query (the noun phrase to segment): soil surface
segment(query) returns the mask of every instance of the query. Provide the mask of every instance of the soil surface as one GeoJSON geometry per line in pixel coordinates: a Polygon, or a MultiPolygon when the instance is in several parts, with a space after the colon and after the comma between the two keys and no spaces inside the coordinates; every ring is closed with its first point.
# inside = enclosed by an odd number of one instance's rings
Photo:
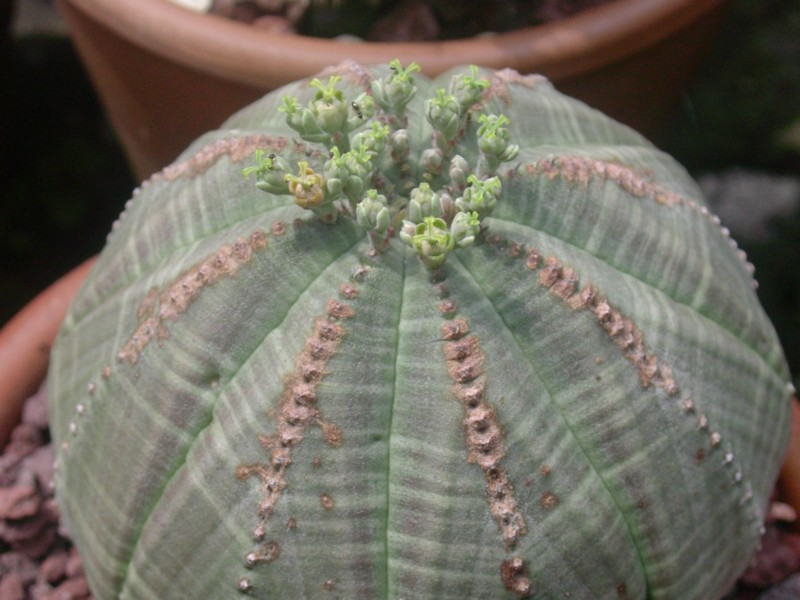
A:
{"type": "Polygon", "coordinates": [[[0,600],[82,600],[91,598],[80,557],[65,533],[60,530],[59,515],[53,494],[54,453],[50,441],[45,390],[41,390],[26,401],[21,422],[12,433],[11,439],[0,457],[0,600]]]}
{"type": "Polygon", "coordinates": [[[557,20],[614,0],[482,0],[478,2],[465,2],[461,0],[440,0],[424,2],[409,0],[386,2],[367,0],[352,2],[290,2],[279,0],[214,0],[210,12],[274,31],[328,37],[350,35],[377,42],[426,41],[469,37],[487,32],[503,32],[557,20]]]}

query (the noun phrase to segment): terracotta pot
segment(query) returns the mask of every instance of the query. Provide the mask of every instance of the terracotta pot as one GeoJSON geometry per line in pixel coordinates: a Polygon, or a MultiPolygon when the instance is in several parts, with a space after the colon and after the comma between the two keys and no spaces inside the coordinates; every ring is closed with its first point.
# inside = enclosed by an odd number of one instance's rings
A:
{"type": "Polygon", "coordinates": [[[39,386],[46,372],[50,349],[72,299],[88,274],[95,259],[90,259],[64,276],[42,292],[27,305],[0,330],[0,448],[4,447],[13,428],[18,423],[23,403],[39,386]]]}
{"type": "MultiPolygon", "coordinates": [[[[792,506],[800,517],[800,402],[796,397],[793,402],[792,425],[791,436],[784,464],[781,471],[778,484],[778,495],[783,501],[792,506]]],[[[800,531],[800,518],[793,523],[795,531],[800,531]]]]}
{"type": "Polygon", "coordinates": [[[579,98],[648,135],[657,136],[711,42],[728,0],[618,0],[552,24],[491,36],[442,42],[393,44],[345,42],[274,33],[212,15],[194,13],[164,0],[56,0],[137,176],[143,179],[173,160],[197,136],[219,125],[228,115],[276,87],[313,74],[324,67],[350,58],[363,63],[385,63],[395,57],[405,64],[416,60],[427,74],[435,75],[456,64],[473,63],[495,68],[511,67],[524,73],[539,72],[549,77],[561,91],[579,98]]]}

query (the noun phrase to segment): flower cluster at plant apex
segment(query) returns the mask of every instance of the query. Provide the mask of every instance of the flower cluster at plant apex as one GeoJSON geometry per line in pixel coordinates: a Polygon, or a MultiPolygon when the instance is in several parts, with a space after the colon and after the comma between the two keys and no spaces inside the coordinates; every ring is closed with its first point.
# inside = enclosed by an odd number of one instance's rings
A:
{"type": "Polygon", "coordinates": [[[257,175],[256,187],[270,193],[291,195],[298,206],[312,211],[324,221],[334,223],[341,214],[356,220],[367,232],[373,248],[383,253],[395,235],[414,249],[429,269],[440,266],[452,250],[472,244],[481,233],[481,223],[492,211],[503,190],[496,172],[501,163],[515,159],[520,148],[510,142],[509,121],[505,115],[478,114],[474,125],[472,116],[490,82],[477,76],[477,66],[452,78],[447,89],[441,88],[424,103],[425,118],[432,128],[430,143],[416,156],[412,156],[413,140],[409,132],[406,109],[417,91],[413,75],[420,68],[415,62],[405,68],[396,59],[390,63],[387,75],[372,81],[371,90],[348,100],[338,86],[342,77],[333,74],[326,83],[314,78],[309,85],[317,91],[304,107],[296,97],[284,96],[279,110],[285,113],[287,123],[305,141],[324,145],[330,157],[323,164],[312,166],[308,160],[300,161],[294,172],[282,157],[256,151],[256,165],[243,169],[244,176],[257,175]],[[470,162],[468,144],[464,143],[470,133],[477,137],[477,156],[470,162]]]}

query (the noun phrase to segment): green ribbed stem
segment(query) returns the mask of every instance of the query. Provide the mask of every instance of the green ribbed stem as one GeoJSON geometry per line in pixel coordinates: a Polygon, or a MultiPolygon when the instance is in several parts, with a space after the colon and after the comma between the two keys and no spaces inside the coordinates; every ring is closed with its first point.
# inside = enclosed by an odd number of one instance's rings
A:
{"type": "MultiPolygon", "coordinates": [[[[124,215],[70,312],[54,350],[49,381],[53,435],[58,448],[56,492],[97,598],[316,598],[413,599],[516,598],[637,598],[706,600],[721,596],[748,563],[759,541],[763,515],[788,438],[789,376],[774,332],[757,301],[747,264],[681,167],[629,129],[554,91],[543,78],[480,71],[491,83],[481,104],[508,117],[519,156],[497,168],[503,192],[478,241],[452,253],[441,268],[431,271],[395,236],[379,254],[353,219],[324,223],[284,195],[264,194],[240,174],[258,149],[318,165],[329,157],[323,147],[298,141],[277,108],[286,92],[307,100],[314,92],[306,80],[269,95],[197,141],[178,161],[145,183],[124,215]]],[[[407,108],[413,162],[431,138],[422,103],[450,78],[417,78],[418,92],[407,108]]],[[[350,64],[338,67],[347,99],[366,91],[375,71],[350,64]]],[[[459,150],[468,159],[478,155],[474,142],[459,150]]]]}

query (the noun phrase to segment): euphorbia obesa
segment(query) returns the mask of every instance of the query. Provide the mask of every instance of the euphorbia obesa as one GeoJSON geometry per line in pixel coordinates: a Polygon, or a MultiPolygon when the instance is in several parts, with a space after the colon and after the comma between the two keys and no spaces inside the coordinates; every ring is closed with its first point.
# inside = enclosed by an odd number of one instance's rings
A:
{"type": "Polygon", "coordinates": [[[196,142],[181,158],[142,185],[109,238],[108,245],[71,310],[53,352],[49,382],[53,435],[58,447],[57,495],[97,598],[375,598],[661,598],[709,600],[726,593],[759,544],[766,505],[787,442],[790,388],[787,369],[773,329],[756,300],[752,268],[681,167],[633,131],[556,92],[542,77],[464,68],[431,80],[397,63],[375,69],[347,63],[268,95],[196,142]]]}

